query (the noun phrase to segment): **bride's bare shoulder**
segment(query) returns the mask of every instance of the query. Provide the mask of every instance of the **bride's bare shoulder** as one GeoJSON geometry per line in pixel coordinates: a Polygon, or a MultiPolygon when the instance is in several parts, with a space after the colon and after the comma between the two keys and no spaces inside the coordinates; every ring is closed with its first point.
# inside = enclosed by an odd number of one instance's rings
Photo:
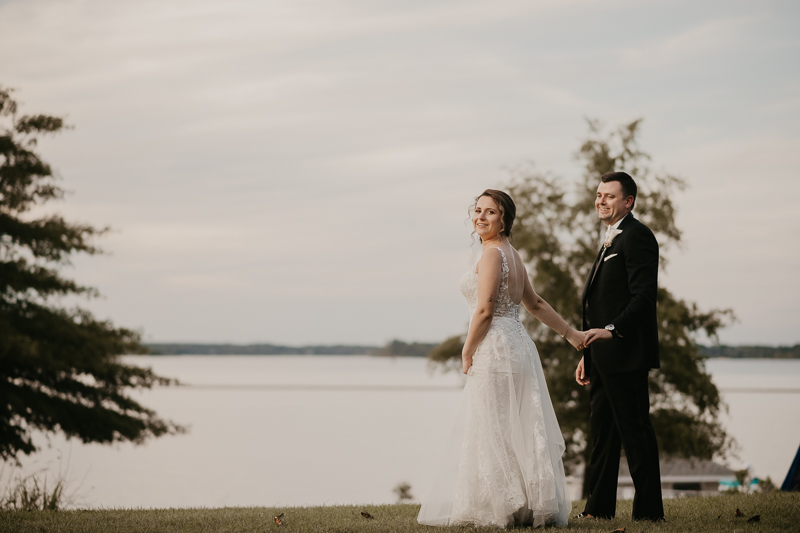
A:
{"type": "Polygon", "coordinates": [[[476,272],[480,272],[481,265],[485,265],[485,268],[489,268],[500,267],[502,264],[504,251],[497,247],[492,247],[484,250],[476,266],[476,272]]]}
{"type": "Polygon", "coordinates": [[[501,263],[505,254],[505,252],[499,247],[493,247],[485,250],[482,254],[479,263],[501,263]]]}

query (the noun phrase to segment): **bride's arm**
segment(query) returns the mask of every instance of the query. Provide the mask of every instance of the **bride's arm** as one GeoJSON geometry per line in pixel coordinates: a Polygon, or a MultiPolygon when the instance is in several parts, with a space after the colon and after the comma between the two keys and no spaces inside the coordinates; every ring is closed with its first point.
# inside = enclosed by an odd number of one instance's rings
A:
{"type": "Polygon", "coordinates": [[[583,350],[584,334],[574,329],[542,298],[535,292],[526,273],[524,290],[521,302],[528,312],[567,340],[574,347],[578,350],[583,350]]]}
{"type": "Polygon", "coordinates": [[[472,365],[472,360],[475,352],[488,331],[493,319],[501,276],[502,264],[502,257],[500,251],[496,249],[488,249],[482,256],[478,265],[478,303],[474,314],[471,320],[468,334],[462,352],[462,365],[465,375],[472,365]]]}

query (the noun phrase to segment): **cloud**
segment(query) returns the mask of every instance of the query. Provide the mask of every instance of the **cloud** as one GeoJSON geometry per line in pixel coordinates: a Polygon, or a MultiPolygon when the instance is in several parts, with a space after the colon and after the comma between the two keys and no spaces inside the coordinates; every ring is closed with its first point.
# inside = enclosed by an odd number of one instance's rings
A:
{"type": "MultiPolygon", "coordinates": [[[[798,106],[792,96],[800,83],[795,69],[777,67],[752,73],[775,56],[765,43],[784,42],[787,58],[795,48],[797,21],[784,13],[784,35],[766,26],[759,6],[719,2],[674,18],[674,2],[501,0],[497,2],[444,0],[380,3],[349,0],[280,2],[181,0],[126,2],[32,0],[0,4],[0,82],[18,87],[24,111],[66,114],[75,129],[38,145],[43,155],[64,177],[63,186],[76,192],[52,208],[75,219],[115,228],[100,244],[109,256],[76,259],[74,275],[107,295],[94,309],[121,324],[142,325],[150,338],[292,342],[381,342],[394,337],[435,340],[464,329],[466,312],[456,283],[471,257],[465,209],[479,191],[508,181],[507,168],[533,158],[539,168],[570,177],[582,172],[571,158],[585,130],[584,114],[612,124],[645,116],[642,146],[655,154],[654,162],[693,179],[692,195],[683,195],[679,208],[693,226],[706,227],[705,212],[718,211],[722,226],[718,242],[735,249],[737,231],[764,232],[778,225],[797,226],[791,200],[798,106]],[[748,178],[761,170],[782,193],[773,204],[754,201],[748,178]],[[752,207],[752,223],[744,229],[733,216],[743,203],[752,207]],[[725,68],[728,76],[697,79],[697,69],[725,68]],[[749,54],[738,54],[743,34],[750,40],[749,54]],[[670,70],[661,77],[652,66],[670,70]]],[[[681,271],[682,258],[672,260],[670,288],[712,307],[732,294],[720,281],[738,279],[745,271],[729,249],[731,269],[719,274],[713,242],[686,229],[692,245],[709,253],[689,256],[692,269],[681,271]]],[[[757,305],[764,306],[795,279],[783,270],[764,282],[757,305]]],[[[767,256],[783,262],[796,250],[769,238],[755,244],[767,256]]]]}
{"type": "Polygon", "coordinates": [[[710,20],[675,35],[663,36],[648,45],[625,48],[618,53],[617,68],[624,71],[628,70],[655,69],[687,62],[692,62],[711,54],[723,52],[741,45],[743,32],[756,21],[757,17],[748,16],[710,20]]]}
{"type": "Polygon", "coordinates": [[[181,275],[171,276],[164,279],[164,283],[168,286],[184,289],[210,291],[221,289],[241,288],[244,285],[242,280],[223,275],[185,274],[181,275]]]}

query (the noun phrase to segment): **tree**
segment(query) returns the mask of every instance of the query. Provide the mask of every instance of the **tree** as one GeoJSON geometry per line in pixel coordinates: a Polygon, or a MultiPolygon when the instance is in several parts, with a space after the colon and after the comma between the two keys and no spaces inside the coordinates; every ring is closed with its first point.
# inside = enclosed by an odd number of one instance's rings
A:
{"type": "MultiPolygon", "coordinates": [[[[672,192],[685,188],[685,183],[674,175],[653,173],[648,166],[650,156],[639,148],[637,140],[641,119],[608,132],[599,122],[589,120],[589,134],[575,156],[584,166],[583,174],[573,182],[571,191],[560,179],[528,167],[514,171],[507,188],[518,206],[512,241],[526,262],[535,290],[572,325],[581,326],[581,293],[590,268],[600,248],[601,230],[594,208],[594,198],[600,174],[622,169],[633,176],[639,189],[634,214],[653,230],[660,244],[662,270],[667,264],[666,252],[681,241],[681,233],[675,222],[676,210],[671,198],[672,192]]],[[[731,310],[700,311],[696,304],[680,300],[662,286],[658,292],[660,370],[650,373],[651,415],[662,454],[707,459],[727,454],[734,444],[719,422],[720,410],[724,408],[717,389],[706,370],[696,342],[700,333],[715,339],[718,329],[734,318],[731,310]]],[[[567,446],[565,465],[569,470],[582,463],[586,464],[591,453],[588,392],[575,383],[574,371],[581,356],[558,335],[529,315],[523,315],[525,325],[538,347],[550,392],[567,446]]],[[[443,362],[460,357],[463,338],[452,337],[430,352],[431,361],[443,362]]]]}
{"type": "Polygon", "coordinates": [[[91,241],[107,230],[69,222],[57,215],[32,216],[31,211],[49,201],[62,198],[65,192],[57,186],[54,171],[35,151],[38,137],[59,132],[66,127],[62,118],[45,115],[17,115],[17,104],[9,90],[0,86],[0,459],[18,460],[19,455],[37,451],[32,439],[34,429],[49,433],[59,432],[86,442],[107,443],[122,441],[142,442],[145,438],[183,431],[180,426],[163,419],[125,394],[128,389],[141,389],[172,382],[154,374],[151,370],[124,364],[119,359],[120,354],[144,352],[138,333],[94,318],[88,311],[78,308],[67,309],[58,306],[60,298],[71,295],[97,296],[97,291],[60,276],[58,268],[67,264],[73,253],[100,254],[91,241]]]}

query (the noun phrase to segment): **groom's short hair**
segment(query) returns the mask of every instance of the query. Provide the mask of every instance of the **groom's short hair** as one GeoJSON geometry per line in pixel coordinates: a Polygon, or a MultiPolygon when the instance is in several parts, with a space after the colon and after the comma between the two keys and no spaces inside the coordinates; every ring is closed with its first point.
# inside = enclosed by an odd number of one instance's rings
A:
{"type": "Polygon", "coordinates": [[[619,182],[626,198],[631,195],[634,199],[634,206],[636,199],[638,190],[635,182],[631,176],[625,172],[619,171],[615,172],[610,172],[601,176],[601,182],[605,183],[615,181],[619,182]]]}

